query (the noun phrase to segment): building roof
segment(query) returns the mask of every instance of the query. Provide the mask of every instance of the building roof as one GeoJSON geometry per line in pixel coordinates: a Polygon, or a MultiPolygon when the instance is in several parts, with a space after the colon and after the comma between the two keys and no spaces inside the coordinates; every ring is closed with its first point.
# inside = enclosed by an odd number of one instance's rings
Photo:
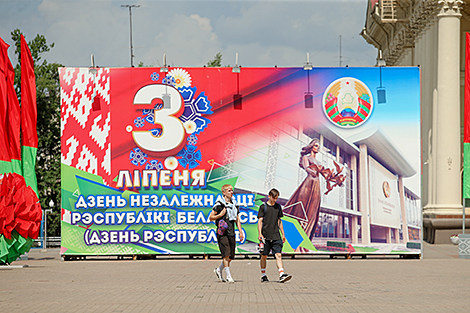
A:
{"type": "Polygon", "coordinates": [[[415,175],[416,171],[398,148],[380,128],[373,128],[360,133],[358,133],[346,139],[359,147],[361,144],[365,144],[369,155],[382,164],[383,166],[396,175],[404,177],[409,177],[415,175]]]}
{"type": "Polygon", "coordinates": [[[332,129],[326,126],[318,129],[318,132],[323,136],[333,143],[338,146],[347,153],[353,155],[358,155],[360,151],[359,148],[348,140],[344,138],[339,134],[332,129]]]}

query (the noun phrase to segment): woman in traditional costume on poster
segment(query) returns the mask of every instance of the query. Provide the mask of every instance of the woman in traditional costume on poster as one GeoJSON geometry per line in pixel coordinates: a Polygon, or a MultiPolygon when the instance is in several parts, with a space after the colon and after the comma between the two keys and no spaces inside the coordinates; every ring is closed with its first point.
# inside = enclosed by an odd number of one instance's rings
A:
{"type": "Polygon", "coordinates": [[[336,171],[322,166],[316,158],[316,156],[320,149],[320,143],[319,139],[315,138],[307,146],[302,148],[299,165],[302,168],[306,171],[308,175],[302,183],[293,194],[285,205],[284,213],[302,219],[300,223],[306,234],[311,240],[313,239],[317,222],[319,217],[321,197],[320,174],[325,178],[327,188],[326,195],[336,186],[341,186],[345,179],[345,175],[341,174],[342,168],[335,162],[336,171]]]}

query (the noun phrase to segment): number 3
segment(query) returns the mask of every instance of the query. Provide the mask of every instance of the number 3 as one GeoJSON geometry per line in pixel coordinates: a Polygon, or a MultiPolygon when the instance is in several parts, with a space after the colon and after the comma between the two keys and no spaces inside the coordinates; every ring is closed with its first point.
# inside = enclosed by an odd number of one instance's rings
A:
{"type": "Polygon", "coordinates": [[[154,99],[158,99],[165,101],[162,109],[154,109],[154,123],[162,126],[162,134],[158,137],[153,136],[150,131],[132,131],[134,142],[141,148],[159,156],[166,156],[171,155],[179,151],[184,146],[186,133],[183,124],[178,118],[183,113],[184,109],[183,101],[179,92],[173,86],[156,84],[143,87],[135,94],[133,103],[134,105],[151,104],[154,99]],[[170,103],[166,103],[166,99],[170,99],[170,103]]]}

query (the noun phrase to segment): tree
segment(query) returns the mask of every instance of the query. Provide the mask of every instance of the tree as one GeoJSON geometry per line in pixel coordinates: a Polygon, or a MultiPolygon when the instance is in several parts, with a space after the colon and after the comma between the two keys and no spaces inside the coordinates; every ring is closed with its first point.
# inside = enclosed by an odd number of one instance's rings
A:
{"type": "Polygon", "coordinates": [[[214,57],[214,58],[207,63],[207,67],[221,67],[222,65],[222,56],[221,52],[218,52],[214,57]]]}
{"type": "MultiPolygon", "coordinates": [[[[45,60],[41,61],[41,55],[54,47],[54,43],[49,45],[46,40],[45,36],[37,34],[35,38],[28,43],[35,66],[37,101],[37,119],[38,147],[36,165],[36,171],[38,186],[38,195],[42,209],[50,209],[49,204],[53,202],[53,214],[48,216],[48,225],[47,230],[48,236],[60,236],[60,211],[61,191],[60,170],[61,166],[60,121],[60,85],[58,68],[64,66],[57,63],[49,63],[45,60]]],[[[15,86],[19,100],[21,96],[21,71],[20,62],[21,62],[20,51],[21,43],[20,39],[21,31],[15,28],[11,35],[16,47],[15,52],[18,58],[18,63],[15,68],[15,86]]]]}

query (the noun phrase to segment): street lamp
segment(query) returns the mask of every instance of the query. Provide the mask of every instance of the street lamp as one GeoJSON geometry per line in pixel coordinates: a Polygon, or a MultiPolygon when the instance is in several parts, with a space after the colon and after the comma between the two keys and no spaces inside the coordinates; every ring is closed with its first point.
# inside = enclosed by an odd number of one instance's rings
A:
{"type": "Polygon", "coordinates": [[[132,10],[133,6],[135,8],[140,7],[140,5],[121,5],[121,7],[125,7],[129,8],[130,24],[130,44],[131,62],[131,67],[134,67],[133,62],[133,57],[134,57],[133,53],[132,36],[132,10]]]}
{"type": "Polygon", "coordinates": [[[304,104],[305,108],[313,108],[313,94],[310,90],[310,72],[313,68],[313,64],[309,62],[309,53],[307,53],[307,61],[304,65],[304,70],[307,71],[307,91],[304,96],[304,104]]]}
{"type": "Polygon", "coordinates": [[[233,106],[235,110],[242,110],[242,96],[239,91],[239,75],[241,71],[240,67],[238,64],[238,53],[236,53],[236,58],[235,67],[232,68],[232,72],[237,74],[237,93],[233,95],[233,106]]]}
{"type": "Polygon", "coordinates": [[[379,50],[378,53],[377,63],[376,66],[379,67],[380,82],[380,86],[378,87],[377,88],[377,103],[380,104],[385,104],[386,102],[386,92],[385,87],[382,86],[382,68],[386,66],[386,63],[382,56],[382,50],[379,50]]]}

